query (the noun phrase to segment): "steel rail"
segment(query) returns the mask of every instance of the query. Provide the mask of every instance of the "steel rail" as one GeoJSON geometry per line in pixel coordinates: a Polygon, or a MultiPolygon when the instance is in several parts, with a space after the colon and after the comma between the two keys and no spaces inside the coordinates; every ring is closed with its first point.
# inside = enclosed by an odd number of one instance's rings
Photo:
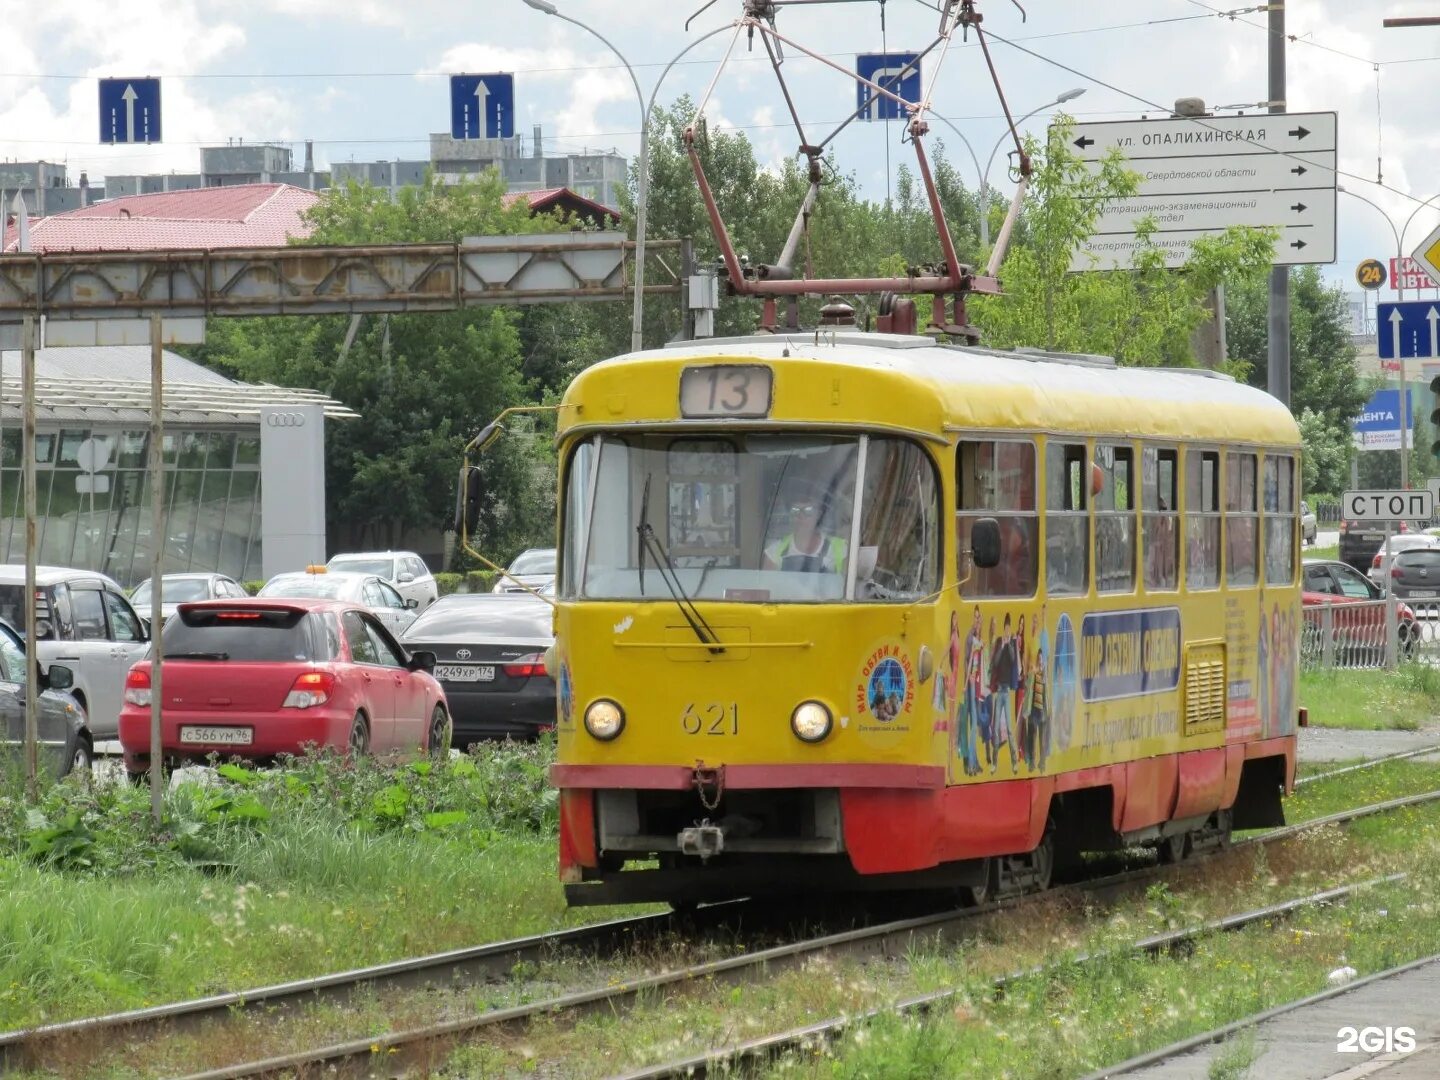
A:
{"type": "MultiPolygon", "coordinates": [[[[830,953],[899,955],[918,941],[932,941],[968,926],[976,916],[1023,907],[1040,899],[1062,897],[1071,891],[1112,895],[1169,873],[1171,864],[1157,864],[1050,891],[1012,898],[975,908],[947,911],[820,937],[547,999],[521,1006],[475,1013],[420,1028],[368,1037],[193,1074],[184,1080],[232,1080],[243,1077],[277,1077],[320,1067],[327,1076],[368,1075],[376,1062],[383,1061],[385,1069],[403,1071],[408,1067],[434,1067],[444,1048],[483,1031],[510,1031],[540,1017],[583,1016],[598,1012],[613,1013],[652,992],[670,986],[726,984],[751,979],[760,971],[772,971],[799,964],[812,955],[830,953]]],[[[1279,842],[1313,829],[1440,800],[1440,789],[1339,812],[1243,839],[1215,854],[1279,842]]],[[[705,1059],[688,1059],[683,1068],[692,1069],[705,1059]]]]}
{"type": "MultiPolygon", "coordinates": [[[[73,1040],[86,1043],[118,1032],[132,1040],[147,1029],[180,1028],[245,1010],[290,1007],[302,1002],[343,1000],[362,987],[382,989],[446,985],[462,980],[505,975],[519,962],[534,962],[557,950],[582,947],[599,953],[671,928],[675,917],[665,913],[588,924],[584,926],[444,952],[236,992],[0,1033],[0,1071],[37,1067],[47,1048],[73,1040]]],[[[700,909],[700,913],[721,912],[727,904],[700,909]]]]}
{"type": "Polygon", "coordinates": [[[1391,762],[1432,754],[1440,753],[1440,743],[1418,749],[1396,753],[1375,758],[1353,765],[1307,776],[1296,780],[1295,785],[1297,787],[1318,781],[1374,767],[1391,762]]]}
{"type": "Polygon", "coordinates": [[[1435,963],[1440,962],[1440,952],[1362,977],[1341,986],[1328,989],[1291,1002],[1285,1003],[1200,1034],[1088,1074],[1081,1080],[1102,1080],[1166,1061],[1204,1046],[1222,1041],[1233,1035],[1278,1017],[1435,963]]]}
{"type": "MultiPolygon", "coordinates": [[[[886,1016],[926,1012],[956,1000],[964,991],[948,988],[905,999],[888,1007],[876,1008],[857,1015],[832,1018],[785,1032],[761,1037],[718,1050],[621,1074],[614,1080],[657,1080],[676,1077],[697,1078],[717,1074],[729,1076],[746,1066],[771,1061],[781,1054],[823,1041],[832,1042],[851,1028],[886,1016]]],[[[1306,908],[1347,899],[1363,890],[1404,880],[1408,875],[1399,873],[1322,891],[1308,896],[1204,922],[1188,928],[1148,936],[1131,944],[1123,951],[1151,955],[1173,951],[1205,935],[1235,931],[1258,923],[1287,917],[1306,908]]],[[[1059,966],[1041,965],[995,978],[990,985],[999,992],[1011,983],[1061,970],[1059,966]]],[[[1067,958],[1062,967],[1068,968],[1114,957],[1116,949],[1067,958]]]]}

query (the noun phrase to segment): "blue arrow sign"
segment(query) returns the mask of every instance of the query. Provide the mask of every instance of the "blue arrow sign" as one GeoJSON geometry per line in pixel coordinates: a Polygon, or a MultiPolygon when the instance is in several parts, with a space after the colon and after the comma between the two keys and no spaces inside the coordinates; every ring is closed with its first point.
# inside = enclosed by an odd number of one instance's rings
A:
{"type": "Polygon", "coordinates": [[[451,80],[451,136],[456,140],[510,138],[514,136],[514,78],[512,73],[475,74],[452,75],[451,80]]]}
{"type": "MultiPolygon", "coordinates": [[[[921,94],[921,76],[917,53],[907,52],[858,54],[856,70],[858,75],[911,102],[918,101],[921,94]]],[[[909,118],[901,105],[892,99],[878,94],[864,82],[857,81],[857,107],[863,110],[859,115],[860,119],[869,121],[904,119],[909,118]]]]}
{"type": "Polygon", "coordinates": [[[129,143],[155,143],[161,140],[160,78],[111,78],[99,80],[100,142],[104,144],[129,143]]]}
{"type": "Polygon", "coordinates": [[[1377,310],[1378,355],[1383,359],[1440,357],[1440,304],[1432,300],[1394,303],[1378,303],[1377,310]]]}

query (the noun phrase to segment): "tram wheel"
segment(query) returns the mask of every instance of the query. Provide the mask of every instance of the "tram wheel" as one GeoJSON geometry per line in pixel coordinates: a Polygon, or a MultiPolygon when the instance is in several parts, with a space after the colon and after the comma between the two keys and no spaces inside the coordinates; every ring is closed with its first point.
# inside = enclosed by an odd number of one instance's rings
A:
{"type": "Polygon", "coordinates": [[[1054,829],[1047,828],[1039,844],[1031,855],[1034,876],[1033,883],[1036,890],[1042,892],[1050,888],[1052,881],[1056,859],[1055,852],[1054,829]]]}
{"type": "Polygon", "coordinates": [[[981,883],[959,887],[956,893],[962,904],[973,907],[980,907],[990,902],[998,890],[998,875],[999,871],[998,860],[992,857],[986,857],[983,862],[981,883]]]}
{"type": "Polygon", "coordinates": [[[1160,862],[1167,864],[1177,864],[1184,860],[1190,852],[1189,833],[1183,832],[1168,837],[1162,840],[1158,848],[1160,862]]]}

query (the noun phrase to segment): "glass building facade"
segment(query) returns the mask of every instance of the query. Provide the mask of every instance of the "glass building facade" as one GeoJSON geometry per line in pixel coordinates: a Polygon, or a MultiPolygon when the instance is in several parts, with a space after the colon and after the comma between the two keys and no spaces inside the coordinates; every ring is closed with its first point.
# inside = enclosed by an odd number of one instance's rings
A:
{"type": "MultiPolygon", "coordinates": [[[[151,482],[147,473],[150,431],[141,425],[89,426],[78,420],[73,426],[39,426],[35,446],[38,561],[42,564],[92,569],[106,573],[128,588],[151,575],[151,482]]],[[[260,431],[257,424],[231,428],[167,426],[163,441],[166,524],[164,572],[217,571],[242,581],[262,578],[260,431]]],[[[0,436],[0,562],[24,562],[24,510],[19,429],[8,424],[0,436]]]]}

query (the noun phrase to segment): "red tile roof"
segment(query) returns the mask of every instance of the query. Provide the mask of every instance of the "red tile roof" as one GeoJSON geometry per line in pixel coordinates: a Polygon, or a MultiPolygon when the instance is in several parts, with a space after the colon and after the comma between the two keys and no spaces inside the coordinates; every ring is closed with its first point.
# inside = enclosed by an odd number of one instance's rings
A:
{"type": "MultiPolygon", "coordinates": [[[[30,220],[29,227],[33,251],[111,251],[173,249],[204,249],[283,246],[289,236],[306,237],[312,230],[299,216],[320,200],[320,194],[290,185],[270,183],[207,188],[116,198],[74,211],[30,220]]],[[[17,249],[17,229],[13,222],[7,222],[2,250],[10,253],[17,249]]]]}

